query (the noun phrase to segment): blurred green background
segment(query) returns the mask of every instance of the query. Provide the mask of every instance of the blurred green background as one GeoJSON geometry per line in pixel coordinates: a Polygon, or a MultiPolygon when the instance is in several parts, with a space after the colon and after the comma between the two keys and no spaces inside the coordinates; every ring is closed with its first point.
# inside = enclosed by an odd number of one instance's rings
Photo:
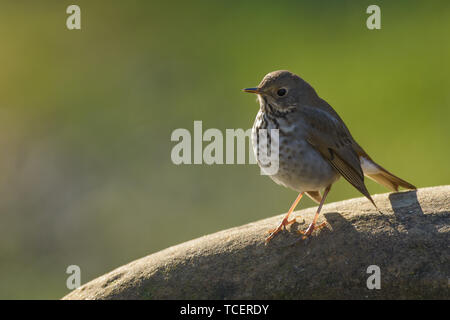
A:
{"type": "MultiPolygon", "coordinates": [[[[178,127],[193,130],[193,120],[203,120],[203,128],[251,128],[258,106],[254,97],[240,92],[241,88],[257,85],[267,72],[287,68],[303,77],[338,111],[358,141],[374,159],[389,170],[420,187],[449,184],[450,56],[450,1],[440,1],[188,1],[1,1],[0,13],[1,62],[0,94],[0,298],[59,298],[68,293],[66,267],[73,264],[80,266],[84,283],[127,262],[167,247],[199,236],[285,212],[296,196],[296,192],[282,188],[260,174],[256,165],[174,165],[171,161],[171,132],[178,127]],[[66,8],[73,2],[81,7],[82,31],[69,31],[66,27],[66,8]],[[382,30],[366,29],[366,7],[377,3],[381,8],[382,30]]],[[[330,194],[328,202],[361,196],[350,185],[341,179],[330,194]]],[[[370,180],[368,187],[372,193],[388,192],[370,180]]],[[[306,198],[298,208],[313,206],[313,202],[306,198]]]]}

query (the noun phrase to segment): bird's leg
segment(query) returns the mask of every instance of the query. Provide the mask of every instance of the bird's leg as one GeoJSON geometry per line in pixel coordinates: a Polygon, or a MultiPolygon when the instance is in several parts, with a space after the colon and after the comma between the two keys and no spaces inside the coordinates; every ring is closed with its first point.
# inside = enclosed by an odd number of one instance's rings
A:
{"type": "Polygon", "coordinates": [[[326,226],[326,222],[324,222],[318,226],[316,226],[316,224],[319,214],[324,203],[326,197],[331,188],[330,184],[325,190],[323,196],[316,213],[312,223],[309,226],[305,231],[297,231],[303,235],[302,239],[305,239],[312,234],[313,230],[320,229],[326,226]]]}
{"type": "Polygon", "coordinates": [[[294,210],[297,205],[301,199],[304,193],[305,192],[301,192],[297,197],[293,204],[291,206],[288,212],[277,228],[270,230],[269,229],[270,235],[266,238],[265,242],[267,243],[278,233],[285,227],[295,222],[295,218],[291,220],[288,220],[288,219],[290,215],[294,210]]]}

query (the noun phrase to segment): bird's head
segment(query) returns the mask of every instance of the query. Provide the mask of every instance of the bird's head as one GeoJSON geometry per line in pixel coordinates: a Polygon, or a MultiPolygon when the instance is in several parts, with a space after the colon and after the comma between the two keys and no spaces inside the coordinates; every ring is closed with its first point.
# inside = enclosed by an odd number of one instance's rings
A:
{"type": "Polygon", "coordinates": [[[294,109],[303,103],[306,103],[313,93],[315,95],[314,89],[300,77],[286,70],[281,70],[268,73],[257,87],[243,89],[244,92],[253,93],[257,94],[261,107],[269,106],[270,108],[274,108],[280,112],[286,112],[294,109]]]}

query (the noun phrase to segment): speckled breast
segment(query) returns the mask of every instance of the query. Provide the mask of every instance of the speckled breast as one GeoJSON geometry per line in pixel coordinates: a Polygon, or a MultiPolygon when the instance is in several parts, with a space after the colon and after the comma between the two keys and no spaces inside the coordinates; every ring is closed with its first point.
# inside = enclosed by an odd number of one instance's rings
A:
{"type": "Polygon", "coordinates": [[[271,129],[278,129],[279,137],[278,145],[275,139],[269,139],[273,147],[278,148],[279,152],[278,172],[269,175],[276,183],[300,192],[307,191],[316,191],[324,188],[338,179],[339,175],[323,157],[306,141],[305,137],[304,126],[298,121],[292,121],[289,116],[283,117],[274,117],[260,110],[257,115],[252,130],[252,143],[254,153],[260,167],[264,172],[264,165],[258,160],[259,129],[267,129],[269,133],[271,129]]]}

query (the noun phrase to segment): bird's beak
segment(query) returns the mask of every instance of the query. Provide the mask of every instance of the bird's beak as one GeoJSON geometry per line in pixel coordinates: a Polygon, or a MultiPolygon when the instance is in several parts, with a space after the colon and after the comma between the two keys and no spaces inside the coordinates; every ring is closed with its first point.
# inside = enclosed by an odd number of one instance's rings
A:
{"type": "Polygon", "coordinates": [[[263,92],[257,87],[253,88],[247,88],[243,89],[244,92],[251,93],[260,94],[263,92]]]}

